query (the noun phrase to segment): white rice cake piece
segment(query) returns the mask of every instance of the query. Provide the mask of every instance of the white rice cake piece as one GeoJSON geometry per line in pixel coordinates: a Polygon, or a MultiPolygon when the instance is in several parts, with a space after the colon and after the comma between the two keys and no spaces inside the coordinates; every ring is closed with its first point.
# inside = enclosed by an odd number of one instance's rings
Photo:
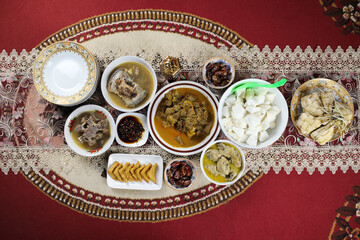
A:
{"type": "Polygon", "coordinates": [[[246,114],[246,110],[244,108],[241,104],[236,104],[232,107],[231,112],[231,117],[234,119],[239,120],[243,119],[245,114],[246,114]]]}
{"type": "Polygon", "coordinates": [[[240,142],[245,142],[247,140],[248,136],[245,132],[246,131],[242,128],[233,128],[233,131],[236,136],[236,138],[235,139],[240,142]]]}
{"type": "Polygon", "coordinates": [[[268,91],[267,88],[261,87],[257,87],[253,88],[253,89],[256,96],[260,96],[260,95],[264,96],[266,95],[268,91]]]}
{"type": "Polygon", "coordinates": [[[273,104],[275,99],[275,94],[271,92],[269,92],[265,95],[265,99],[264,103],[267,104],[273,104]]]}
{"type": "Polygon", "coordinates": [[[264,103],[265,101],[265,97],[264,95],[260,95],[258,96],[254,96],[247,98],[247,100],[245,104],[245,106],[257,106],[264,103]]]}
{"type": "Polygon", "coordinates": [[[246,111],[247,111],[251,114],[252,113],[261,112],[261,108],[259,107],[251,106],[247,106],[245,107],[246,111]]]}
{"type": "Polygon", "coordinates": [[[255,93],[253,89],[247,89],[245,93],[245,98],[247,102],[248,100],[248,99],[255,96],[255,93]]]}
{"type": "Polygon", "coordinates": [[[259,113],[254,113],[252,114],[248,114],[244,117],[244,121],[246,122],[249,127],[250,128],[251,128],[255,126],[260,125],[261,121],[262,117],[261,119],[261,114],[259,113]]]}
{"type": "Polygon", "coordinates": [[[229,106],[225,105],[223,108],[223,117],[227,117],[226,118],[230,117],[231,110],[229,106]]]}
{"type": "Polygon", "coordinates": [[[235,96],[236,95],[238,99],[244,99],[245,98],[246,88],[243,88],[238,90],[235,92],[235,96]]]}
{"type": "Polygon", "coordinates": [[[245,129],[249,127],[248,126],[246,122],[242,119],[243,120],[237,120],[233,121],[233,125],[236,127],[245,129]]]}
{"type": "Polygon", "coordinates": [[[267,138],[268,140],[270,136],[269,135],[265,129],[263,132],[262,130],[259,134],[259,142],[263,142],[267,140],[267,138]]]}
{"type": "Polygon", "coordinates": [[[259,105],[259,106],[261,110],[261,114],[262,112],[265,116],[267,112],[271,107],[271,105],[269,104],[263,104],[259,105]]]}
{"type": "Polygon", "coordinates": [[[235,104],[236,102],[236,95],[232,94],[226,98],[225,103],[226,105],[231,106],[235,104]]]}
{"type": "Polygon", "coordinates": [[[231,118],[225,118],[222,120],[224,125],[227,130],[231,130],[234,126],[233,121],[231,118]]]}
{"type": "Polygon", "coordinates": [[[276,117],[281,111],[281,110],[278,106],[274,105],[272,106],[271,107],[268,111],[268,114],[272,114],[276,117]]]}
{"type": "Polygon", "coordinates": [[[261,123],[262,127],[262,130],[266,130],[269,129],[272,125],[272,123],[275,123],[276,117],[276,115],[271,114],[267,114],[261,123]]]}
{"type": "Polygon", "coordinates": [[[246,142],[249,146],[256,147],[258,144],[258,135],[259,133],[257,132],[255,133],[253,133],[250,135],[249,136],[246,141],[246,142]]]}
{"type": "Polygon", "coordinates": [[[250,135],[251,133],[258,132],[262,131],[262,125],[260,124],[256,125],[249,126],[246,130],[246,134],[250,135]]]}

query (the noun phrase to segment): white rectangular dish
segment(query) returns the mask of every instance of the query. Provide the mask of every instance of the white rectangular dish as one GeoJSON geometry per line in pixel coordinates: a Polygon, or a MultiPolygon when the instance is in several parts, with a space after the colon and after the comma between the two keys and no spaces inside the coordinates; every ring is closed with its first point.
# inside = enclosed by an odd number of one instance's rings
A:
{"type": "Polygon", "coordinates": [[[156,180],[157,184],[151,181],[148,184],[146,181],[138,182],[134,181],[125,183],[124,182],[117,181],[111,178],[111,177],[107,172],[107,185],[112,188],[123,189],[146,190],[157,190],[161,189],[162,185],[163,177],[163,160],[161,156],[155,155],[147,155],[125,154],[112,154],[109,156],[107,170],[115,161],[121,163],[125,164],[127,161],[131,164],[136,164],[137,161],[139,161],[141,165],[146,165],[150,163],[153,164],[157,163],[156,176],[156,180]]]}

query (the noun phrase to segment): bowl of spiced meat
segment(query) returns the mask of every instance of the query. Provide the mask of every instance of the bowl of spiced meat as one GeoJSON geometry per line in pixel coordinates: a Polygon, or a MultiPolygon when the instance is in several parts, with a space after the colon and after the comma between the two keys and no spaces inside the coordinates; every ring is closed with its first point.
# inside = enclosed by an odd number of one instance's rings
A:
{"type": "Polygon", "coordinates": [[[137,147],[141,146],[145,144],[148,138],[149,132],[147,125],[147,119],[145,115],[138,113],[125,113],[119,115],[116,122],[117,133],[116,136],[116,142],[122,146],[131,147],[137,147]]]}
{"type": "Polygon", "coordinates": [[[165,168],[164,175],[164,177],[165,181],[170,188],[181,191],[189,188],[194,184],[196,177],[196,171],[195,167],[191,161],[187,159],[183,158],[179,158],[173,160],[169,162],[165,168]]]}
{"type": "Polygon", "coordinates": [[[204,80],[208,86],[214,89],[223,89],[231,85],[235,77],[235,70],[233,64],[228,60],[224,58],[220,57],[216,57],[209,60],[205,63],[202,71],[202,75],[204,80]]]}

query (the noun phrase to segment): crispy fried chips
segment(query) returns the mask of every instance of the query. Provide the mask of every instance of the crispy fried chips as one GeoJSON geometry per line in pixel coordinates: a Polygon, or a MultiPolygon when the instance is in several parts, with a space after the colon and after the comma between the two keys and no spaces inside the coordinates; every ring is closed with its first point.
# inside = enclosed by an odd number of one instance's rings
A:
{"type": "Polygon", "coordinates": [[[127,183],[132,181],[141,182],[144,180],[148,183],[151,181],[155,183],[156,184],[157,183],[156,179],[156,175],[157,163],[153,165],[150,163],[146,165],[142,165],[138,162],[135,164],[125,163],[124,165],[123,163],[119,164],[118,162],[115,162],[109,167],[108,172],[109,174],[113,179],[118,181],[127,183]]]}

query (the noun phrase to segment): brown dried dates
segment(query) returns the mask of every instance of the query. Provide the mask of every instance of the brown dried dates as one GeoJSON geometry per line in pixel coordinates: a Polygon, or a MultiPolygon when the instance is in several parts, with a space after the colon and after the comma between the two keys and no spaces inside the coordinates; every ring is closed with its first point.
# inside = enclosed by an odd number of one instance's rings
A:
{"type": "Polygon", "coordinates": [[[193,176],[193,170],[191,166],[190,166],[188,162],[181,160],[177,161],[175,161],[170,164],[170,168],[167,169],[166,173],[167,181],[175,188],[185,188],[189,186],[192,182],[193,176]]]}

